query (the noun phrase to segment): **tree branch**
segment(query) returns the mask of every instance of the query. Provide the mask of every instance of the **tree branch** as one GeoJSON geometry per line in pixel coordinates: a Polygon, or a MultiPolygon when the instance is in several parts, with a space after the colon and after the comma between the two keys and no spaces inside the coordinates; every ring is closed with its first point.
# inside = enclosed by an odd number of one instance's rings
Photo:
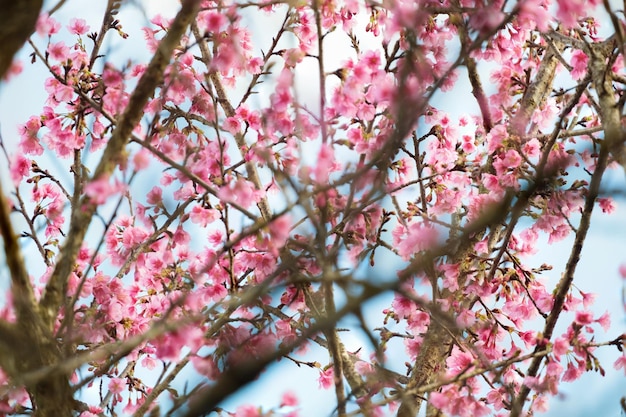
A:
{"type": "Polygon", "coordinates": [[[26,316],[33,317],[37,312],[37,304],[35,300],[33,289],[25,265],[18,239],[14,232],[11,222],[9,204],[6,198],[3,190],[2,181],[0,181],[0,237],[2,237],[4,244],[4,250],[9,271],[11,276],[13,301],[17,311],[18,322],[23,322],[26,316]]]}
{"type": "Polygon", "coordinates": [[[43,0],[0,0],[0,33],[0,80],[2,80],[12,63],[13,58],[33,31],[43,4],[43,0]]]}
{"type": "MultiPolygon", "coordinates": [[[[132,131],[139,122],[144,113],[144,107],[162,81],[164,71],[169,62],[174,51],[187,28],[198,12],[200,0],[184,0],[181,9],[173,21],[166,35],[159,44],[158,48],[132,94],[124,112],[120,117],[93,177],[92,181],[106,179],[126,157],[124,150],[130,139],[132,131]]],[[[54,270],[46,287],[40,305],[42,315],[48,327],[52,328],[58,308],[61,306],[65,291],[66,282],[74,266],[76,256],[81,246],[88,227],[97,207],[88,196],[84,196],[77,207],[72,208],[71,222],[68,237],[62,249],[54,270]]]]}
{"type": "MultiPolygon", "coordinates": [[[[594,45],[588,48],[591,61],[590,65],[591,73],[599,99],[602,123],[605,135],[591,180],[580,222],[565,270],[556,288],[553,307],[547,319],[542,334],[545,341],[550,340],[568,294],[571,288],[586,236],[590,226],[590,219],[599,191],[603,175],[607,165],[610,151],[616,146],[623,146],[623,137],[620,119],[620,111],[617,106],[611,83],[610,66],[606,65],[606,55],[602,53],[601,48],[594,45]]],[[[519,395],[517,395],[512,404],[511,417],[519,417],[522,413],[525,401],[532,389],[526,385],[522,385],[519,395]]],[[[539,357],[534,358],[527,372],[528,376],[533,377],[537,375],[544,357],[539,357]]],[[[534,352],[543,349],[542,344],[538,344],[534,352]]]]}

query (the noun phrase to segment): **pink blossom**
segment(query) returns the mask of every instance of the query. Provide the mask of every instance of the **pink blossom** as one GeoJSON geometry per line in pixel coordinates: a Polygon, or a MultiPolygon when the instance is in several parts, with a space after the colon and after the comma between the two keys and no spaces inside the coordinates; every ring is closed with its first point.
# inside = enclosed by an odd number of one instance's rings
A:
{"type": "Polygon", "coordinates": [[[262,412],[259,408],[252,405],[244,405],[237,407],[237,408],[234,414],[234,417],[262,417],[262,412]]]}
{"type": "Polygon", "coordinates": [[[470,310],[464,310],[457,316],[456,320],[457,324],[460,328],[465,328],[470,326],[476,322],[476,316],[474,312],[470,310]]]}
{"type": "Polygon", "coordinates": [[[453,168],[458,158],[458,155],[451,141],[429,141],[426,162],[434,167],[437,172],[441,172],[448,171],[453,168]]]}
{"type": "Polygon", "coordinates": [[[522,320],[527,320],[535,316],[537,313],[535,308],[530,301],[526,298],[522,299],[517,298],[508,300],[502,308],[503,312],[508,315],[509,319],[515,322],[522,320]]]}
{"type": "Polygon", "coordinates": [[[557,357],[557,358],[567,353],[569,349],[570,345],[567,339],[563,337],[560,337],[555,340],[553,347],[553,352],[557,357]]]}
{"type": "Polygon", "coordinates": [[[540,382],[539,377],[535,376],[525,376],[523,380],[523,384],[531,389],[540,391],[541,390],[541,386],[540,382]]]}
{"type": "Polygon", "coordinates": [[[485,188],[493,192],[497,190],[501,189],[500,184],[498,177],[498,176],[491,174],[486,173],[482,175],[482,182],[485,188]]]}
{"type": "Polygon", "coordinates": [[[331,388],[334,384],[334,371],[332,366],[329,366],[326,370],[320,371],[320,375],[318,379],[319,386],[323,389],[327,389],[331,388]]]}
{"type": "Polygon", "coordinates": [[[6,81],[10,81],[12,79],[16,76],[22,73],[24,67],[22,61],[18,59],[14,59],[4,76],[4,80],[6,81]]]}
{"type": "Polygon", "coordinates": [[[550,98],[546,100],[546,102],[532,115],[531,120],[536,124],[539,129],[545,129],[550,128],[553,126],[555,118],[558,114],[559,109],[554,98],[550,98]]]}
{"type": "Polygon", "coordinates": [[[593,10],[600,0],[557,0],[558,8],[557,13],[557,17],[563,25],[565,29],[569,29],[573,28],[577,25],[577,21],[593,12],[593,10]]]}
{"type": "Polygon", "coordinates": [[[225,201],[235,202],[245,208],[247,208],[261,197],[261,192],[255,189],[255,187],[248,181],[242,178],[240,178],[234,182],[234,187],[231,182],[230,186],[223,187],[218,191],[219,197],[225,201]]]}
{"type": "Polygon", "coordinates": [[[448,370],[452,375],[456,375],[469,369],[474,361],[474,358],[470,352],[466,350],[462,350],[455,345],[452,350],[451,355],[447,358],[446,362],[448,370]]]}
{"type": "Polygon", "coordinates": [[[518,250],[521,255],[530,255],[534,254],[537,250],[536,243],[538,239],[538,235],[537,231],[532,228],[528,228],[520,233],[520,240],[518,244],[518,250]]]}
{"type": "Polygon", "coordinates": [[[474,140],[471,136],[467,135],[463,135],[462,140],[462,147],[463,151],[467,153],[471,153],[475,151],[476,147],[474,141],[474,140]]]}
{"type": "Polygon", "coordinates": [[[461,278],[459,271],[459,264],[443,264],[438,269],[444,273],[443,287],[451,291],[457,291],[459,288],[459,278],[461,278]]]}
{"type": "Polygon", "coordinates": [[[620,370],[621,369],[623,370],[625,375],[626,375],[626,354],[623,354],[615,361],[613,365],[616,370],[620,370]]]}
{"type": "Polygon", "coordinates": [[[554,301],[553,297],[539,281],[536,281],[531,284],[529,288],[529,292],[535,303],[541,312],[548,312],[552,309],[554,301]]]}
{"type": "Polygon", "coordinates": [[[588,293],[586,292],[580,291],[581,297],[582,295],[583,305],[585,309],[589,308],[594,302],[596,297],[596,294],[592,293],[588,293]]]}
{"type": "Polygon", "coordinates": [[[482,33],[488,33],[498,28],[505,18],[504,13],[497,9],[495,10],[489,7],[481,7],[477,12],[473,13],[471,18],[469,22],[471,27],[482,33]]]}
{"type": "Polygon", "coordinates": [[[535,346],[537,342],[537,336],[536,332],[532,331],[522,331],[518,333],[527,348],[530,347],[535,346]]]}
{"type": "Polygon", "coordinates": [[[250,72],[252,74],[257,75],[262,73],[264,62],[262,58],[260,57],[255,57],[248,60],[246,60],[246,71],[250,72]]]}
{"type": "Polygon", "coordinates": [[[609,331],[611,322],[610,315],[608,311],[607,311],[599,317],[599,318],[595,321],[599,323],[605,332],[609,331]]]}
{"type": "Polygon", "coordinates": [[[136,153],[133,157],[133,163],[137,171],[142,170],[148,167],[150,162],[150,153],[151,152],[146,149],[142,149],[136,153]]]}
{"type": "MultiPolygon", "coordinates": [[[[45,82],[45,88],[49,95],[48,104],[55,105],[64,102],[70,102],[74,95],[73,88],[60,82],[56,78],[50,77],[45,82]]],[[[50,129],[53,136],[58,137],[66,137],[68,133],[64,129],[56,115],[52,114],[52,117],[44,121],[44,125],[50,129]]]]}
{"type": "Polygon", "coordinates": [[[88,32],[90,28],[89,26],[84,19],[76,18],[72,18],[69,25],[67,26],[69,31],[77,35],[82,35],[88,32]]]}
{"type": "Polygon", "coordinates": [[[223,126],[225,130],[232,134],[233,135],[240,133],[241,129],[241,127],[239,119],[234,117],[228,117],[224,122],[223,126]]]}
{"type": "Polygon", "coordinates": [[[205,227],[219,218],[219,212],[214,209],[207,209],[201,206],[194,206],[191,211],[190,218],[192,222],[198,224],[203,227],[205,227]]]}
{"type": "Polygon", "coordinates": [[[587,55],[581,50],[576,49],[572,54],[571,63],[572,68],[571,73],[572,77],[576,80],[579,80],[583,78],[587,71],[587,67],[588,59],[587,55]]]}
{"type": "Polygon", "coordinates": [[[141,361],[141,365],[147,369],[149,370],[153,370],[157,365],[157,362],[153,357],[149,356],[145,356],[141,361]]]}
{"type": "Polygon", "coordinates": [[[287,407],[288,406],[293,407],[298,405],[299,401],[296,395],[291,391],[286,391],[282,396],[281,403],[281,407],[283,406],[287,407]]]}
{"type": "Polygon", "coordinates": [[[224,234],[223,232],[219,230],[214,230],[216,231],[211,232],[208,237],[209,242],[214,245],[219,245],[223,243],[224,241],[224,234]]]}
{"type": "Polygon", "coordinates": [[[540,395],[534,399],[532,405],[532,410],[541,413],[547,412],[549,408],[548,397],[547,399],[545,395],[540,395]]]}
{"type": "Polygon", "coordinates": [[[162,196],[163,190],[161,187],[155,186],[147,193],[146,199],[147,203],[153,205],[157,205],[162,204],[162,196]]]}
{"type": "Polygon", "coordinates": [[[580,325],[587,325],[592,323],[593,321],[593,313],[589,311],[577,311],[576,314],[576,323],[580,325]]]}
{"type": "Polygon", "coordinates": [[[146,41],[146,45],[149,52],[153,53],[157,50],[158,46],[158,41],[154,35],[158,32],[145,27],[142,30],[144,34],[144,40],[146,41]]]}
{"type": "Polygon", "coordinates": [[[616,208],[616,204],[612,198],[598,198],[597,201],[603,213],[605,213],[610,214],[614,212],[616,208]]]}
{"type": "Polygon", "coordinates": [[[17,185],[22,181],[22,179],[30,173],[31,165],[31,160],[27,158],[20,154],[16,154],[12,159],[10,167],[10,172],[11,178],[14,184],[17,185]]]}
{"type": "Polygon", "coordinates": [[[530,159],[538,157],[540,154],[541,145],[538,139],[534,138],[532,138],[532,139],[525,143],[523,147],[523,151],[525,156],[530,159]]]}
{"type": "Polygon", "coordinates": [[[564,369],[563,367],[558,361],[550,360],[547,365],[546,368],[546,376],[553,379],[558,380],[561,378],[561,374],[563,373],[564,369]]]}
{"type": "Polygon", "coordinates": [[[324,144],[318,153],[316,163],[313,174],[316,180],[321,183],[325,183],[328,181],[330,173],[336,169],[335,155],[333,147],[329,145],[324,144]]]}
{"type": "Polygon", "coordinates": [[[24,153],[28,154],[41,155],[43,152],[43,148],[40,143],[38,136],[38,133],[41,127],[41,121],[39,117],[31,116],[25,124],[18,126],[18,131],[21,137],[20,148],[24,153]]]}
{"type": "Polygon", "coordinates": [[[108,178],[102,178],[89,182],[84,188],[85,193],[91,200],[95,204],[104,204],[108,198],[124,190],[124,185],[117,181],[113,184],[111,184],[108,178]]]}
{"type": "Polygon", "coordinates": [[[134,403],[132,402],[130,396],[125,406],[122,411],[126,415],[132,415],[138,408],[141,404],[138,401],[134,403]]]}
{"type": "Polygon", "coordinates": [[[271,96],[272,106],[272,110],[278,113],[285,111],[292,102],[292,98],[290,90],[291,86],[293,82],[293,75],[291,71],[288,67],[285,67],[279,75],[275,93],[271,96]]]}
{"type": "Polygon", "coordinates": [[[400,224],[394,231],[394,244],[398,250],[398,254],[406,261],[410,259],[414,254],[431,248],[436,244],[439,234],[433,226],[425,224],[421,222],[413,222],[406,228],[400,224]]]}
{"type": "Polygon", "coordinates": [[[210,32],[217,33],[223,30],[224,26],[228,23],[228,18],[222,13],[214,11],[211,11],[204,14],[203,19],[206,25],[206,29],[210,32]]]}
{"type": "Polygon", "coordinates": [[[212,357],[206,357],[192,356],[191,359],[192,364],[197,372],[213,380],[218,378],[220,372],[219,368],[212,357]]]}
{"type": "Polygon", "coordinates": [[[55,34],[59,32],[61,26],[59,22],[58,22],[47,14],[48,13],[44,13],[39,16],[37,23],[36,28],[37,33],[41,36],[50,36],[55,34]]]}
{"type": "Polygon", "coordinates": [[[113,322],[121,322],[124,316],[124,313],[122,304],[118,302],[112,302],[109,306],[108,310],[108,314],[110,318],[113,322]]]}
{"type": "Polygon", "coordinates": [[[293,67],[301,62],[305,56],[305,52],[298,48],[290,48],[292,49],[287,49],[283,52],[282,56],[285,62],[285,65],[289,67],[293,67]]]}
{"type": "Polygon", "coordinates": [[[505,398],[501,389],[497,390],[493,389],[487,394],[486,398],[488,403],[490,404],[494,404],[494,408],[497,412],[498,411],[505,407],[504,406],[504,402],[505,398]]]}
{"type": "Polygon", "coordinates": [[[565,382],[571,382],[576,380],[581,376],[585,369],[584,366],[577,365],[574,361],[568,363],[567,369],[563,375],[562,380],[565,382]]]}
{"type": "Polygon", "coordinates": [[[48,45],[48,52],[53,59],[59,61],[64,61],[68,58],[69,52],[69,48],[62,42],[59,42],[48,45]]]}
{"type": "Polygon", "coordinates": [[[271,245],[276,248],[281,248],[285,243],[288,239],[292,223],[291,217],[286,215],[279,217],[270,223],[269,226],[271,241],[271,245]]]}
{"type": "Polygon", "coordinates": [[[494,126],[487,136],[488,150],[489,153],[493,153],[501,146],[503,141],[508,135],[506,130],[506,126],[502,125],[494,126]]]}
{"type": "Polygon", "coordinates": [[[429,394],[429,402],[435,407],[439,409],[445,409],[443,408],[450,405],[450,400],[448,396],[444,394],[439,392],[434,391],[429,394]]]}
{"type": "Polygon", "coordinates": [[[111,378],[108,385],[108,389],[114,394],[119,394],[123,392],[126,388],[126,380],[122,378],[111,378]]]}
{"type": "Polygon", "coordinates": [[[504,155],[502,155],[496,159],[493,165],[498,175],[502,175],[509,170],[513,170],[517,168],[521,163],[522,159],[518,152],[510,148],[504,155]]]}
{"type": "Polygon", "coordinates": [[[472,401],[471,406],[468,411],[471,415],[473,417],[485,417],[491,415],[491,411],[482,401],[478,401],[474,400],[476,401],[472,401]]]}

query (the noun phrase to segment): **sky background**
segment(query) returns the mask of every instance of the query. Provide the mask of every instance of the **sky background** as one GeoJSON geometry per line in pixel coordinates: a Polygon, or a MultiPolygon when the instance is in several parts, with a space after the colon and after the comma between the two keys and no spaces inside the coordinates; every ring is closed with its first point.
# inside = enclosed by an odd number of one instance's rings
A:
{"type": "MultiPolygon", "coordinates": [[[[612,314],[612,327],[607,335],[600,329],[596,336],[598,341],[613,338],[626,330],[626,318],[622,307],[623,283],[617,272],[620,264],[626,262],[626,209],[624,173],[620,169],[612,171],[604,185],[604,189],[616,191],[617,211],[609,216],[595,211],[591,228],[574,281],[581,291],[597,293],[596,302],[592,309],[598,316],[608,309],[612,314]]],[[[302,417],[314,417],[331,415],[334,402],[333,391],[320,391],[317,381],[318,373],[315,369],[298,368],[291,362],[284,360],[268,369],[261,380],[244,389],[225,403],[223,407],[232,411],[238,404],[251,403],[272,407],[277,405],[284,389],[293,389],[301,401],[302,417]]],[[[554,417],[566,415],[570,417],[603,416],[620,417],[619,397],[626,394],[626,378],[611,367],[617,356],[617,349],[604,348],[597,352],[607,373],[605,379],[594,373],[587,373],[577,382],[560,385],[560,395],[550,401],[551,410],[543,416],[554,417]]],[[[0,129],[6,146],[10,152],[18,140],[16,126],[41,110],[46,96],[42,86],[47,73],[41,64],[31,65],[28,62],[29,46],[20,53],[25,67],[21,75],[0,86],[0,129]]],[[[146,23],[141,8],[130,5],[124,9],[119,18],[130,36],[128,42],[113,38],[104,50],[146,61],[148,57],[140,27],[146,23]],[[136,48],[130,55],[119,48],[136,48]]],[[[557,282],[569,255],[572,238],[549,246],[544,238],[538,248],[538,252],[528,264],[537,266],[545,262],[553,265],[555,269],[545,274],[552,286],[557,282]]],[[[68,0],[56,17],[63,22],[68,22],[70,17],[80,17],[86,19],[94,31],[99,25],[106,1],[90,1],[86,8],[83,1],[68,0]]],[[[317,102],[317,70],[313,64],[298,72],[298,97],[312,105],[317,102]]],[[[462,81],[454,92],[436,96],[436,105],[457,115],[472,110],[472,103],[455,100],[456,95],[469,93],[468,81],[462,81]]],[[[326,63],[329,71],[339,68],[347,56],[352,56],[347,39],[328,38],[326,63]]],[[[375,327],[383,321],[381,311],[390,304],[391,296],[385,295],[368,303],[366,320],[375,327]]],[[[152,16],[158,12],[170,17],[177,10],[175,1],[167,0],[143,1],[145,15],[152,16]]],[[[273,34],[264,21],[255,20],[249,22],[252,31],[265,45],[273,34]]],[[[349,351],[369,344],[362,334],[341,334],[349,351]]],[[[381,258],[370,274],[374,279],[381,279],[395,266],[381,258]]],[[[389,351],[389,361],[402,364],[406,357],[403,347],[398,345],[397,356],[389,351]]],[[[327,363],[327,352],[313,349],[312,353],[321,363],[327,363]]],[[[565,315],[560,321],[561,331],[572,321],[565,315]]],[[[0,161],[0,175],[6,180],[6,166],[0,161]]],[[[49,9],[54,2],[47,1],[45,7],[49,9]]],[[[42,45],[44,40],[37,38],[37,44],[42,45]]],[[[6,281],[0,283],[0,287],[6,288],[6,281]]],[[[261,94],[257,100],[266,100],[261,94]]]]}

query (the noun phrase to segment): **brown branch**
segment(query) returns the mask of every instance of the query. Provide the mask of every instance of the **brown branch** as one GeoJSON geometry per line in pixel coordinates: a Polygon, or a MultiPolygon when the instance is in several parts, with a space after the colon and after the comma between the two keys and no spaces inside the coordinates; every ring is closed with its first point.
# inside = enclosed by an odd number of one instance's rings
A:
{"type": "MultiPolygon", "coordinates": [[[[511,122],[513,132],[520,136],[524,136],[526,132],[526,128],[535,110],[541,106],[548,97],[552,89],[552,85],[559,62],[558,56],[564,50],[564,44],[558,40],[553,40],[554,47],[549,47],[546,52],[544,57],[538,68],[534,81],[529,85],[524,94],[520,104],[520,108],[511,122]]],[[[531,135],[534,133],[531,128],[531,135]]]]}
{"type": "MultiPolygon", "coordinates": [[[[162,81],[163,73],[188,26],[197,13],[200,0],[184,0],[181,9],[173,21],[166,35],[159,44],[158,48],[132,94],[124,112],[120,117],[92,179],[95,180],[106,179],[125,158],[124,149],[130,139],[133,130],[143,115],[144,107],[162,81]]],[[[72,207],[71,221],[67,239],[62,249],[54,270],[47,285],[40,304],[42,315],[48,327],[52,328],[58,309],[61,305],[64,296],[67,279],[73,269],[77,253],[81,246],[88,227],[97,207],[88,196],[84,196],[77,207],[72,207]]]]}
{"type": "Polygon", "coordinates": [[[140,407],[137,409],[133,415],[135,417],[139,417],[144,416],[152,404],[162,392],[164,392],[170,385],[170,384],[183,369],[188,363],[191,357],[191,354],[186,354],[184,358],[179,361],[171,372],[155,387],[154,387],[146,397],[140,407]]]}
{"type": "MultiPolygon", "coordinates": [[[[222,84],[220,76],[218,72],[210,70],[206,77],[214,87],[217,95],[218,100],[227,117],[231,117],[235,115],[235,110],[228,97],[222,84]]],[[[331,352],[335,365],[333,366],[339,366],[342,373],[353,376],[357,373],[352,369],[342,369],[353,365],[348,362],[342,361],[342,358],[346,356],[345,347],[340,343],[334,330],[329,330],[326,335],[328,340],[329,338],[337,343],[330,343],[332,347],[331,352]]],[[[192,29],[200,48],[203,61],[209,70],[212,57],[205,40],[201,35],[196,25],[192,23],[192,29]]],[[[258,189],[262,189],[262,184],[256,166],[251,162],[246,162],[245,166],[248,178],[254,185],[258,189]]],[[[258,203],[258,207],[264,220],[268,222],[272,219],[271,210],[267,200],[264,196],[258,203]]],[[[243,133],[238,133],[234,135],[235,141],[243,159],[245,160],[245,151],[247,147],[243,133]]],[[[293,261],[288,253],[284,251],[281,256],[286,264],[292,264],[293,261]]],[[[353,379],[351,382],[351,387],[355,392],[362,385],[362,381],[357,381],[353,379]]],[[[340,400],[339,407],[346,401],[340,400]]],[[[340,382],[337,378],[335,382],[340,382]]]]}
{"type": "MultiPolygon", "coordinates": [[[[504,368],[516,363],[520,363],[533,358],[544,357],[551,353],[552,349],[547,346],[542,349],[522,356],[515,356],[492,364],[487,366],[473,368],[469,367],[464,371],[453,377],[446,378],[424,385],[417,387],[408,393],[416,395],[429,393],[448,385],[465,381],[471,378],[504,368]]],[[[377,406],[382,406],[398,399],[398,396],[392,396],[384,400],[376,403],[377,406]]],[[[355,413],[351,413],[347,415],[351,417],[359,415],[355,413]]]]}
{"type": "MultiPolygon", "coordinates": [[[[190,401],[189,410],[185,417],[194,417],[203,415],[209,411],[213,410],[226,398],[257,378],[260,373],[270,364],[281,357],[287,355],[307,339],[313,338],[315,334],[326,331],[333,328],[339,320],[347,315],[358,311],[365,302],[384,292],[398,290],[402,284],[421,271],[423,271],[434,258],[450,254],[450,247],[467,247],[471,241],[470,237],[492,225],[497,224],[502,220],[504,209],[511,201],[508,197],[505,202],[496,204],[478,219],[466,227],[453,244],[445,244],[431,250],[429,254],[420,255],[415,257],[407,268],[400,272],[397,281],[377,286],[367,281],[360,281],[362,289],[361,293],[355,296],[349,296],[342,308],[337,310],[333,316],[325,315],[305,329],[297,340],[289,344],[285,344],[276,350],[256,359],[236,364],[225,370],[215,384],[200,391],[197,395],[195,401],[190,401]]],[[[253,299],[257,296],[253,291],[249,296],[253,299]]]]}
{"type": "MultiPolygon", "coordinates": [[[[292,10],[289,8],[286,12],[283,21],[279,30],[277,34],[273,37],[272,42],[268,50],[264,54],[264,67],[268,68],[268,62],[269,60],[275,52],[274,52],[278,44],[282,37],[287,31],[287,24],[292,14],[292,10]]],[[[239,105],[245,103],[253,92],[254,87],[258,84],[260,77],[266,73],[263,71],[253,75],[251,80],[245,92],[240,101],[239,105]]],[[[237,6],[241,9],[241,4],[237,6]]]]}
{"type": "Polygon", "coordinates": [[[114,20],[114,15],[113,13],[117,11],[121,5],[121,0],[108,0],[107,8],[104,14],[100,29],[97,34],[97,37],[93,38],[94,43],[94,47],[91,54],[89,64],[89,68],[91,69],[99,55],[99,52],[103,43],[105,37],[109,30],[112,29],[112,24],[114,20]]]}
{"type": "Polygon", "coordinates": [[[30,280],[24,261],[18,239],[14,232],[11,222],[9,204],[4,193],[1,180],[0,183],[0,236],[3,240],[7,265],[11,276],[13,300],[17,311],[18,323],[29,317],[33,317],[37,312],[37,307],[32,286],[30,280]]]}
{"type": "MultiPolygon", "coordinates": [[[[433,382],[437,372],[445,369],[445,358],[449,350],[441,348],[452,342],[444,327],[435,322],[425,336],[423,344],[412,372],[407,392],[401,395],[401,403],[397,417],[414,417],[420,409],[423,397],[413,392],[415,387],[433,382]]],[[[519,129],[518,135],[523,135],[533,113],[546,99],[552,90],[552,84],[558,63],[556,56],[561,50],[554,51],[550,49],[539,67],[535,80],[528,88],[521,101],[519,110],[512,122],[514,129],[519,129]]],[[[554,173],[545,173],[542,169],[537,171],[534,181],[529,189],[519,195],[515,205],[515,211],[521,213],[536,188],[554,173]]],[[[500,205],[500,212],[493,213],[483,217],[488,220],[489,227],[501,223],[507,216],[511,209],[510,204],[512,197],[510,191],[500,205]]],[[[473,249],[469,246],[470,239],[468,237],[450,243],[450,248],[456,249],[449,255],[457,259],[463,259],[465,251],[473,249]],[[464,245],[457,246],[458,242],[464,245]]],[[[487,245],[492,248],[503,236],[506,231],[504,227],[494,227],[487,245]]],[[[430,259],[436,259],[439,255],[432,253],[430,259]]],[[[468,57],[474,44],[465,53],[468,57]]],[[[481,222],[475,222],[477,227],[481,222]]]]}
{"type": "MultiPolygon", "coordinates": [[[[594,45],[588,48],[589,56],[592,61],[590,66],[595,88],[598,93],[601,112],[600,116],[606,137],[602,142],[594,173],[593,173],[575,240],[564,272],[556,288],[553,307],[547,319],[542,333],[544,340],[548,341],[551,337],[572,285],[575,273],[590,224],[590,219],[599,191],[603,175],[607,165],[610,151],[617,146],[623,146],[623,136],[620,119],[620,109],[618,109],[611,84],[610,67],[606,65],[606,56],[600,47],[594,45]]],[[[531,389],[526,385],[522,385],[519,394],[512,403],[511,417],[519,417],[522,413],[523,407],[531,389]]],[[[533,377],[537,375],[543,358],[537,356],[532,362],[527,372],[528,376],[533,377]]],[[[542,349],[541,345],[537,345],[535,351],[542,349]]]]}
{"type": "MultiPolygon", "coordinates": [[[[46,255],[46,251],[43,245],[37,235],[37,231],[34,224],[35,216],[34,214],[32,219],[29,216],[23,199],[20,193],[18,188],[15,193],[19,208],[15,210],[20,213],[26,222],[30,230],[30,237],[37,247],[40,253],[45,264],[48,266],[50,265],[50,261],[46,255]]],[[[23,231],[22,234],[26,234],[29,232],[23,231]]]]}
{"type": "MultiPolygon", "coordinates": [[[[543,181],[546,179],[545,170],[553,147],[559,137],[567,116],[579,102],[590,80],[588,77],[578,85],[575,93],[568,103],[563,109],[552,133],[548,139],[543,149],[541,157],[536,169],[536,175],[537,181],[543,181]]],[[[506,229],[503,243],[502,243],[498,252],[494,258],[492,266],[488,276],[488,282],[493,280],[501,259],[508,247],[508,243],[518,222],[522,215],[526,204],[519,205],[519,201],[511,211],[511,219],[506,229]]],[[[550,172],[548,176],[553,176],[550,172]]]]}
{"type": "Polygon", "coordinates": [[[454,21],[457,28],[461,45],[461,53],[464,57],[464,62],[468,72],[468,77],[472,87],[472,93],[476,99],[483,119],[483,126],[485,130],[485,133],[489,133],[493,125],[489,107],[489,103],[482,86],[477,67],[476,61],[470,54],[470,52],[467,48],[469,47],[471,40],[468,36],[466,26],[461,15],[457,14],[454,21]]]}
{"type": "Polygon", "coordinates": [[[319,103],[320,107],[319,112],[319,122],[321,130],[322,142],[325,143],[328,141],[328,130],[325,119],[326,99],[326,74],[324,62],[323,40],[325,35],[323,33],[321,19],[321,5],[319,0],[313,0],[311,7],[314,12],[318,47],[317,55],[319,83],[319,94],[320,92],[319,103]]]}
{"type": "MultiPolygon", "coordinates": [[[[196,23],[192,23],[192,30],[200,48],[203,61],[209,71],[205,76],[215,89],[218,97],[218,100],[227,117],[231,117],[235,116],[235,109],[231,103],[222,84],[219,72],[210,69],[211,65],[212,57],[207,45],[207,40],[201,35],[196,23]]],[[[255,186],[258,190],[262,190],[262,184],[258,172],[254,163],[247,161],[245,165],[248,178],[255,186]]],[[[240,132],[234,135],[236,143],[242,158],[245,161],[247,145],[243,134],[240,132]]],[[[266,198],[262,198],[258,205],[261,214],[265,220],[271,219],[271,210],[266,198]]]]}
{"type": "Polygon", "coordinates": [[[3,320],[0,320],[0,368],[2,369],[11,377],[17,374],[17,366],[16,361],[19,359],[15,353],[20,351],[20,349],[16,342],[19,338],[20,330],[16,325],[7,322],[3,320]]]}
{"type": "Polygon", "coordinates": [[[2,80],[12,63],[13,58],[33,31],[43,4],[43,0],[0,0],[0,80],[2,80]]]}
{"type": "MultiPolygon", "coordinates": [[[[208,193],[218,198],[218,190],[207,183],[189,170],[189,168],[184,165],[178,163],[169,157],[164,153],[147,142],[136,137],[132,137],[132,141],[140,145],[152,153],[163,161],[183,174],[193,182],[199,185],[208,193]]],[[[258,217],[254,215],[249,211],[235,202],[229,202],[229,205],[234,208],[253,221],[258,217]]]]}

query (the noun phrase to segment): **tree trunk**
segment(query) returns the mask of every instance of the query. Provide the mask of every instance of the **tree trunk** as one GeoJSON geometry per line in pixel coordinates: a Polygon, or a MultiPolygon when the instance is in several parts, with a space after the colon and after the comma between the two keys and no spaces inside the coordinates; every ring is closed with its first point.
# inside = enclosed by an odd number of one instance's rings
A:
{"type": "MultiPolygon", "coordinates": [[[[445,363],[452,339],[448,331],[436,320],[432,320],[423,342],[409,381],[406,388],[409,391],[420,386],[432,383],[439,372],[445,369],[445,363]]],[[[423,396],[409,393],[403,396],[401,405],[398,410],[397,417],[415,417],[419,411],[423,400],[423,396]]]]}
{"type": "Polygon", "coordinates": [[[0,0],[0,80],[3,78],[11,65],[14,56],[34,30],[44,0],[0,0]]]}

